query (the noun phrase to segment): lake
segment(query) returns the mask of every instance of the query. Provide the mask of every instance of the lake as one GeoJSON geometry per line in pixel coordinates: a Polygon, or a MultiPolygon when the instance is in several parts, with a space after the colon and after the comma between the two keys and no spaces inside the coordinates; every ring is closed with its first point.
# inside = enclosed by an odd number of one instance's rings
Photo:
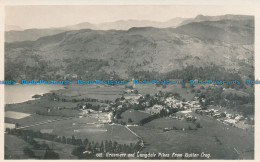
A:
{"type": "Polygon", "coordinates": [[[29,100],[33,100],[32,96],[33,96],[36,94],[43,95],[41,94],[47,93],[53,90],[58,90],[63,88],[63,85],[23,85],[18,84],[14,85],[5,85],[5,104],[11,104],[24,102],[29,100]]]}

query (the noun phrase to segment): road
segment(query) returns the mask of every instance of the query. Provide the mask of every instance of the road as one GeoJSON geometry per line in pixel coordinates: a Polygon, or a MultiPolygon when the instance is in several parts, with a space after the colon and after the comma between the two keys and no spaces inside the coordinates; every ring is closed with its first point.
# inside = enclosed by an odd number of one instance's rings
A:
{"type": "MultiPolygon", "coordinates": [[[[135,133],[135,132],[130,129],[128,125],[127,125],[124,127],[128,130],[134,135],[141,141],[141,145],[140,143],[141,148],[138,150],[141,151],[144,146],[144,142],[142,138],[143,137],[141,137],[135,133]]],[[[130,124],[130,126],[131,126],[131,125],[130,124]]]]}

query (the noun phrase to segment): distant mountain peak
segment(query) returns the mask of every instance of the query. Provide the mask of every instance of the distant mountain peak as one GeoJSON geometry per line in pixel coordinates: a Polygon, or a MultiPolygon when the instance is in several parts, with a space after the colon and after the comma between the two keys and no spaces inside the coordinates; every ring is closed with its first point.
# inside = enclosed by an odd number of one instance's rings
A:
{"type": "Polygon", "coordinates": [[[244,15],[237,15],[229,14],[223,15],[211,16],[207,16],[200,14],[198,15],[194,18],[188,19],[180,23],[179,26],[185,25],[193,22],[209,21],[213,21],[228,20],[253,20],[254,18],[254,16],[244,15]]]}
{"type": "Polygon", "coordinates": [[[200,14],[196,16],[195,19],[198,18],[202,18],[207,17],[201,14],[200,14]]]}

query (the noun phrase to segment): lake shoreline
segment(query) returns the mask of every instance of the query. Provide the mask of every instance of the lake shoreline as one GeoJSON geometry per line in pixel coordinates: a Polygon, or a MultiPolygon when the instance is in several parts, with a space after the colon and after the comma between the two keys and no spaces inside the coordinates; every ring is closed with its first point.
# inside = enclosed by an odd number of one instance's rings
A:
{"type": "Polygon", "coordinates": [[[32,97],[36,95],[41,95],[41,96],[47,93],[49,93],[57,90],[64,89],[64,86],[62,85],[59,86],[55,85],[24,85],[18,84],[16,85],[8,85],[4,87],[4,97],[5,95],[4,104],[6,105],[11,104],[15,104],[24,103],[24,102],[36,100],[37,99],[32,97]]]}

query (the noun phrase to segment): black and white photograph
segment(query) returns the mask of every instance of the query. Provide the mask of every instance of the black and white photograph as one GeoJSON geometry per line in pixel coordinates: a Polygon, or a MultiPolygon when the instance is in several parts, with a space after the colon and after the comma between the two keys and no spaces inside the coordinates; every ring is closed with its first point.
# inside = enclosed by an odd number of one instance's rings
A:
{"type": "Polygon", "coordinates": [[[151,4],[119,5],[90,5],[4,5],[4,78],[0,80],[0,86],[4,87],[4,105],[3,109],[4,131],[3,151],[5,160],[85,160],[255,160],[255,99],[255,88],[260,82],[255,76],[255,36],[255,11],[252,5],[197,5],[191,3],[187,5],[172,4],[168,5],[151,4]]]}

